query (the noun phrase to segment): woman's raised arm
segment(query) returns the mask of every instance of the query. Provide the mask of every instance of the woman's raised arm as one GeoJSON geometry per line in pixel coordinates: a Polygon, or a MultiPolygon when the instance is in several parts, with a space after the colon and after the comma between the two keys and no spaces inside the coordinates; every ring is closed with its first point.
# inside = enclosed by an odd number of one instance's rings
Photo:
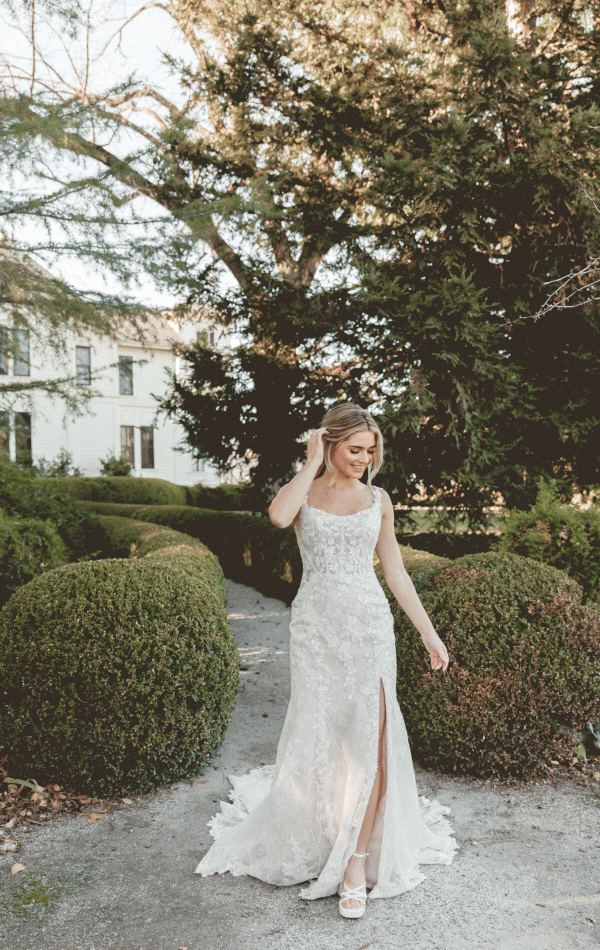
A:
{"type": "Polygon", "coordinates": [[[314,431],[308,442],[307,449],[307,460],[302,468],[291,481],[282,487],[268,509],[269,518],[274,525],[279,528],[284,528],[292,524],[323,462],[323,438],[328,429],[322,428],[314,431]]]}

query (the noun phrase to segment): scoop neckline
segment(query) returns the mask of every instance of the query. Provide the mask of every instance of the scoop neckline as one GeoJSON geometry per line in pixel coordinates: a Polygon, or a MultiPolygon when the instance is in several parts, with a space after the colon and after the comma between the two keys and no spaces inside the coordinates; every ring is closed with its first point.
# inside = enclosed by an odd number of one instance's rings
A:
{"type": "Polygon", "coordinates": [[[378,499],[375,488],[371,488],[373,495],[373,502],[367,507],[359,510],[359,511],[344,515],[332,512],[328,512],[323,509],[307,504],[308,493],[305,498],[303,504],[308,509],[317,511],[330,516],[341,518],[349,518],[373,509],[377,505],[378,499]]]}

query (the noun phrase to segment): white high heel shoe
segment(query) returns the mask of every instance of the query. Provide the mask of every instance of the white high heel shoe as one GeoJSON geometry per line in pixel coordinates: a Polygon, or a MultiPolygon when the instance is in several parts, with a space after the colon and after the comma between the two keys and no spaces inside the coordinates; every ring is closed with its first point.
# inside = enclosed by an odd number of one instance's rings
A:
{"type": "MultiPolygon", "coordinates": [[[[356,887],[349,887],[344,880],[344,883],[340,893],[339,908],[340,915],[345,918],[354,919],[362,917],[365,913],[367,896],[366,889],[366,882],[356,887]],[[349,900],[355,900],[361,902],[362,906],[355,908],[348,908],[343,906],[344,902],[349,900]]],[[[369,850],[363,854],[355,853],[352,855],[360,858],[368,856],[369,850]]]]}

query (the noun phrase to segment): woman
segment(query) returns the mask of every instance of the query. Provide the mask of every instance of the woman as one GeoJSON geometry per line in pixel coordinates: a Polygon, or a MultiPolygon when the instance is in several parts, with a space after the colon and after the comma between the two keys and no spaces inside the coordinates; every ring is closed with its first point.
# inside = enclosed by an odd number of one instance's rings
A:
{"type": "Polygon", "coordinates": [[[449,656],[431,623],[404,568],[394,532],[393,508],[388,494],[371,484],[383,461],[383,436],[369,413],[353,404],[340,404],[327,412],[320,427],[309,439],[305,466],[279,492],[268,510],[271,521],[280,529],[294,524],[304,567],[301,586],[293,603],[290,627],[291,696],[274,766],[234,780],[234,803],[212,822],[216,842],[195,871],[201,874],[223,873],[248,874],[279,886],[312,881],[300,894],[309,900],[338,893],[340,915],[356,919],[365,913],[367,884],[372,898],[399,895],[424,879],[418,863],[451,863],[456,846],[442,807],[423,798],[420,807],[405,726],[396,697],[396,660],[392,613],[373,569],[373,550],[377,553],[387,585],[418,630],[431,659],[431,668],[446,670],[449,656]],[[360,479],[367,468],[367,485],[360,479]]]}

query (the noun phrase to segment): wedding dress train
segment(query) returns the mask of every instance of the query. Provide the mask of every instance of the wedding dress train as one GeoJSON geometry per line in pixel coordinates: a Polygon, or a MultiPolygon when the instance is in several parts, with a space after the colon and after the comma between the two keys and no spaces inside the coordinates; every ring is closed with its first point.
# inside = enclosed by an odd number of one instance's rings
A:
{"type": "Polygon", "coordinates": [[[386,790],[380,800],[366,864],[366,874],[371,898],[397,896],[424,881],[419,864],[450,864],[457,846],[445,815],[450,810],[425,798],[419,799],[405,725],[396,697],[396,659],[392,612],[373,568],[373,554],[381,526],[381,489],[375,488],[372,506],[344,517],[302,503],[296,530],[304,568],[301,586],[291,608],[290,636],[291,696],[274,765],[258,768],[242,776],[232,776],[231,803],[221,803],[221,812],[209,822],[215,842],[195,870],[203,876],[228,871],[235,875],[247,874],[278,886],[310,882],[300,893],[309,900],[335,894],[344,877],[348,860],[354,851],[378,767],[380,688],[385,698],[385,734],[386,790]]]}

